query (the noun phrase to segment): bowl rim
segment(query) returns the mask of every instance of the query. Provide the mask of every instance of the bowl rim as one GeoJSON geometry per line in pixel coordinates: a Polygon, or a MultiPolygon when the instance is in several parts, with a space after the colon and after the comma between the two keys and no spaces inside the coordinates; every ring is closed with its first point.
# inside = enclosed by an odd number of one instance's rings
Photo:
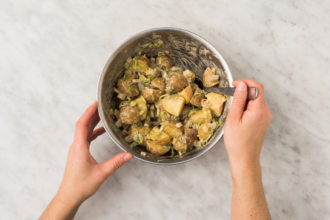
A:
{"type": "MultiPolygon", "coordinates": [[[[187,30],[179,28],[169,27],[162,27],[158,28],[153,28],[144,30],[135,34],[131,37],[124,41],[112,54],[108,59],[103,69],[100,77],[98,83],[97,95],[98,105],[98,113],[105,129],[107,134],[109,135],[111,139],[119,148],[125,152],[129,152],[121,144],[119,140],[113,134],[112,130],[108,126],[106,122],[106,117],[101,104],[101,100],[102,86],[106,73],[110,66],[110,65],[115,58],[121,51],[124,48],[130,43],[135,40],[147,34],[155,32],[163,32],[167,31],[178,32],[189,35],[191,37],[199,41],[203,44],[206,45],[219,60],[227,77],[230,86],[233,81],[233,77],[231,72],[225,60],[218,50],[209,42],[199,35],[187,30]]],[[[197,158],[203,155],[216,145],[223,136],[224,132],[224,128],[223,126],[220,132],[213,140],[208,147],[198,152],[193,156],[189,158],[171,162],[162,162],[152,161],[136,155],[132,153],[133,156],[139,160],[149,163],[153,164],[162,165],[173,165],[185,163],[192,160],[197,158]]],[[[232,97],[230,97],[226,100],[229,102],[229,108],[232,102],[232,97]]]]}

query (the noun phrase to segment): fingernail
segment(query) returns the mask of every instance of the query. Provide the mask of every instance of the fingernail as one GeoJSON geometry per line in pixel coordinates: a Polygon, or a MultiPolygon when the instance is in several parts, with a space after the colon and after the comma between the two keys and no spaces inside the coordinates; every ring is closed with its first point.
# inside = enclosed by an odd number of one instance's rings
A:
{"type": "Polygon", "coordinates": [[[245,89],[245,84],[243,82],[239,82],[236,88],[238,91],[244,91],[245,89]]]}
{"type": "Polygon", "coordinates": [[[126,162],[127,161],[131,159],[132,159],[132,154],[128,153],[126,153],[123,158],[126,162]]]}

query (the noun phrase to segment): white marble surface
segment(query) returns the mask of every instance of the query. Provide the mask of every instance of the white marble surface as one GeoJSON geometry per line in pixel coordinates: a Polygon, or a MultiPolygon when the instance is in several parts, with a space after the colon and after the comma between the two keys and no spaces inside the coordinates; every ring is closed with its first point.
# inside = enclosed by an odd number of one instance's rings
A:
{"type": "MultiPolygon", "coordinates": [[[[0,136],[1,140],[0,169],[0,207],[1,219],[36,219],[55,193],[62,177],[67,151],[71,141],[75,121],[83,111],[96,97],[97,81],[104,64],[110,55],[123,41],[139,31],[153,27],[168,26],[185,28],[205,37],[221,51],[233,72],[235,78],[251,78],[264,83],[268,102],[275,117],[266,138],[262,155],[263,175],[266,195],[273,219],[330,219],[330,96],[330,40],[330,6],[328,1],[287,0],[181,1],[168,0],[164,1],[56,1],[52,0],[38,1],[0,0],[0,136]]],[[[226,153],[222,139],[209,153],[191,162],[182,165],[165,167],[152,165],[134,160],[108,179],[96,195],[82,205],[76,219],[190,219],[230,219],[231,180],[226,153]]],[[[120,151],[105,134],[92,145],[92,152],[99,162],[120,151]]]]}

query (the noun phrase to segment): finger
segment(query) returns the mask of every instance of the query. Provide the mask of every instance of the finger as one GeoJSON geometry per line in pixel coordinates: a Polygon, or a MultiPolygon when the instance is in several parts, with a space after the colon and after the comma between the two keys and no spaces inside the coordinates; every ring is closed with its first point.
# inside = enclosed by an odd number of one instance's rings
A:
{"type": "Polygon", "coordinates": [[[98,110],[97,108],[94,114],[93,114],[90,120],[90,123],[88,124],[90,131],[93,131],[97,124],[99,123],[100,119],[98,112],[98,110]]]}
{"type": "Polygon", "coordinates": [[[259,97],[263,98],[264,96],[264,87],[262,83],[248,79],[240,79],[242,80],[235,81],[232,83],[233,85],[234,86],[238,84],[238,82],[242,82],[241,81],[245,82],[248,87],[256,87],[258,90],[258,94],[257,99],[255,99],[256,101],[259,97]]]}
{"type": "Polygon", "coordinates": [[[108,176],[112,174],[114,172],[120,167],[128,161],[132,159],[133,157],[133,155],[131,153],[125,152],[123,153],[118,154],[111,158],[101,164],[100,165],[106,174],[108,176]]]}
{"type": "Polygon", "coordinates": [[[93,131],[94,127],[91,126],[98,123],[99,119],[97,112],[97,103],[95,100],[92,105],[88,107],[81,117],[79,119],[76,124],[75,135],[76,138],[86,140],[90,132],[93,131]]]}
{"type": "Polygon", "coordinates": [[[94,132],[95,127],[96,127],[100,120],[100,118],[98,114],[98,111],[96,111],[92,117],[90,121],[90,122],[87,127],[89,132],[88,133],[88,137],[92,136],[94,132]]]}
{"type": "Polygon", "coordinates": [[[247,86],[244,82],[238,81],[240,82],[235,83],[235,86],[233,82],[233,85],[236,87],[233,99],[231,108],[229,113],[228,114],[228,118],[235,121],[239,121],[241,118],[243,114],[246,103],[247,95],[247,86]]]}
{"type": "Polygon", "coordinates": [[[88,141],[90,142],[94,140],[99,136],[103,134],[105,132],[105,128],[104,127],[100,127],[100,128],[95,129],[91,135],[89,136],[88,141]]]}
{"type": "MultiPolygon", "coordinates": [[[[249,79],[243,79],[239,81],[241,81],[245,82],[249,87],[256,87],[258,90],[258,95],[256,99],[254,100],[249,100],[247,107],[247,110],[256,110],[254,109],[259,108],[263,106],[264,106],[265,102],[264,92],[264,88],[263,84],[260,83],[249,79]]],[[[232,83],[234,84],[232,85],[239,83],[236,81],[232,83]]]]}

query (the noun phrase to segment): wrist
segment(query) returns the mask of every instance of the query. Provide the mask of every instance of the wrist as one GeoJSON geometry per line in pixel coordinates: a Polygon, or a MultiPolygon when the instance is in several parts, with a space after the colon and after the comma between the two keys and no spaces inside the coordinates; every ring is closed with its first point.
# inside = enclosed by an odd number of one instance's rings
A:
{"type": "Polygon", "coordinates": [[[60,187],[58,191],[55,196],[54,200],[55,200],[59,203],[64,205],[66,207],[70,209],[74,209],[79,207],[82,203],[84,200],[80,198],[77,198],[77,196],[71,195],[73,194],[69,192],[61,187],[60,187]]]}
{"type": "Polygon", "coordinates": [[[46,209],[40,218],[40,220],[47,219],[73,219],[73,218],[79,207],[81,203],[80,203],[69,198],[60,192],[58,192],[47,207],[46,209]]]}
{"type": "Polygon", "coordinates": [[[245,160],[241,159],[243,160],[229,160],[230,162],[230,168],[233,179],[237,179],[238,180],[244,178],[248,178],[250,177],[255,178],[261,174],[261,167],[259,161],[260,160],[245,160]]]}

